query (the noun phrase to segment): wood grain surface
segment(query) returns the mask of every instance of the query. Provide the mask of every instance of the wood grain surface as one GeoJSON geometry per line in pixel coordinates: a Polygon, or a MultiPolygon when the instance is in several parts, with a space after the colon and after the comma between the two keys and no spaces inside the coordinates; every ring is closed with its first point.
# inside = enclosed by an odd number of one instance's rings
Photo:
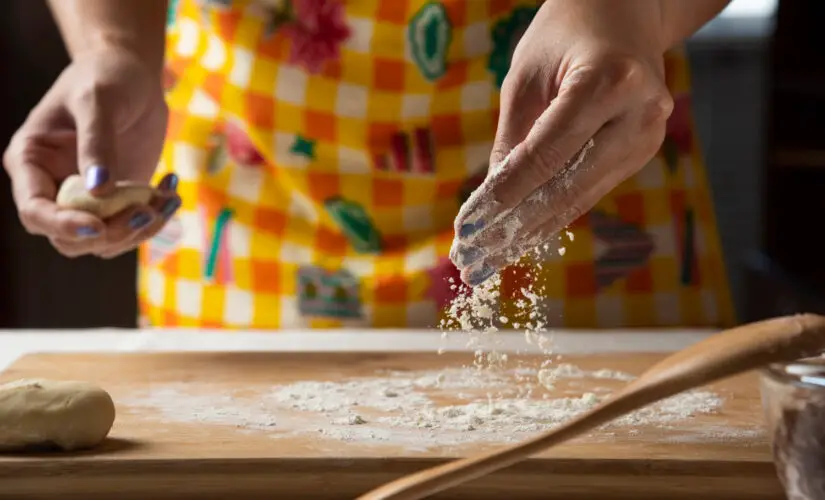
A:
{"type": "MultiPolygon", "coordinates": [[[[257,401],[277,386],[302,381],[343,381],[351,378],[378,376],[383,370],[422,371],[465,366],[472,361],[468,354],[370,353],[160,353],[152,354],[40,354],[24,357],[0,375],[0,381],[34,377],[84,380],[98,383],[112,394],[119,412],[110,438],[97,449],[70,455],[57,453],[0,456],[0,498],[159,499],[213,498],[262,499],[348,499],[402,475],[451,459],[505,444],[508,436],[502,436],[501,443],[477,442],[411,445],[408,436],[403,440],[344,440],[317,432],[317,414],[272,414],[272,428],[249,428],[241,423],[206,421],[185,413],[186,401],[176,401],[178,417],[132,404],[140,395],[170,387],[187,387],[187,396],[221,405],[226,394],[238,400],[257,401]]],[[[714,414],[696,416],[669,423],[600,431],[535,458],[437,497],[445,499],[668,499],[739,500],[784,498],[770,459],[770,452],[764,432],[756,375],[748,374],[708,387],[725,401],[722,409],[714,414]]],[[[638,374],[662,357],[654,354],[567,356],[563,361],[587,370],[611,369],[638,374]]],[[[583,378],[559,382],[548,395],[555,397],[619,387],[624,382],[583,378]]],[[[522,363],[538,365],[537,358],[522,358],[522,363]]],[[[533,398],[545,397],[543,391],[535,391],[533,398]]],[[[454,405],[448,396],[438,402],[454,405]]],[[[439,431],[427,431],[431,440],[439,431]]]]}

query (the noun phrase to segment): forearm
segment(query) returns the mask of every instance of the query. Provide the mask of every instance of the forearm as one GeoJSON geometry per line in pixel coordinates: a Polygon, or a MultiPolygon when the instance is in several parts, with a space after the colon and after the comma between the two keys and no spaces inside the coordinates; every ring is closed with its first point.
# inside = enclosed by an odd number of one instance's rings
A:
{"type": "MultiPolygon", "coordinates": [[[[628,50],[653,51],[663,53],[692,34],[723,10],[730,0],[544,0],[542,21],[558,25],[571,25],[582,26],[596,36],[615,42],[620,41],[618,50],[628,50]]],[[[574,37],[582,34],[580,30],[575,32],[574,37]]]]}
{"type": "Polygon", "coordinates": [[[729,4],[731,0],[659,0],[663,31],[667,48],[677,44],[689,37],[717,15],[729,4]]]}
{"type": "Polygon", "coordinates": [[[70,54],[73,58],[80,54],[108,46],[125,48],[133,52],[150,67],[161,72],[164,58],[167,0],[49,0],[49,4],[70,54]]]}

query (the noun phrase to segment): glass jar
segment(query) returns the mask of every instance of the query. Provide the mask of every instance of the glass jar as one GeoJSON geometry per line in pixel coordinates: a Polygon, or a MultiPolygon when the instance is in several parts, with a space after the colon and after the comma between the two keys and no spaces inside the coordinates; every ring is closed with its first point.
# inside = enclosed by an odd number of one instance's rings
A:
{"type": "Polygon", "coordinates": [[[789,500],[825,500],[825,358],[802,360],[794,363],[772,365],[762,371],[761,382],[761,392],[767,427],[777,473],[789,500]]]}

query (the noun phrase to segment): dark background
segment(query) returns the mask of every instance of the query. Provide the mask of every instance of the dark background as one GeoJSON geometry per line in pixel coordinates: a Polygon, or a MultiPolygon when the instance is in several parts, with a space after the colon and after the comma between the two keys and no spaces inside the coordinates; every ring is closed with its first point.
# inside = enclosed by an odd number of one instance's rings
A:
{"type": "MultiPolygon", "coordinates": [[[[781,0],[774,29],[763,20],[720,19],[701,32],[688,45],[694,80],[694,112],[705,151],[733,293],[741,321],[804,310],[815,312],[825,310],[825,251],[816,243],[825,210],[825,100],[825,3],[820,0],[781,0]]],[[[134,327],[136,323],[135,258],[133,254],[111,261],[83,258],[71,260],[59,256],[44,239],[27,236],[18,223],[5,174],[0,179],[0,222],[0,328],[79,328],[105,326],[134,327]]],[[[0,24],[0,70],[4,77],[0,83],[0,148],[5,149],[5,144],[67,62],[67,55],[43,0],[6,0],[0,24]]]]}

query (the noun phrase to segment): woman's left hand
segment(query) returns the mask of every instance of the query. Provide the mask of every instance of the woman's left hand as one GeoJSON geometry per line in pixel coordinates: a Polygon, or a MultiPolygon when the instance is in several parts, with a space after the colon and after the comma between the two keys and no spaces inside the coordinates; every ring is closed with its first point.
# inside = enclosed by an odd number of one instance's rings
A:
{"type": "Polygon", "coordinates": [[[656,153],[664,139],[665,129],[673,104],[665,82],[663,57],[667,37],[662,33],[656,1],[645,0],[549,0],[544,3],[514,52],[511,68],[502,86],[500,118],[487,178],[462,207],[455,224],[456,238],[450,255],[466,283],[475,286],[546,241],[590,209],[613,188],[642,168],[656,153]]]}

